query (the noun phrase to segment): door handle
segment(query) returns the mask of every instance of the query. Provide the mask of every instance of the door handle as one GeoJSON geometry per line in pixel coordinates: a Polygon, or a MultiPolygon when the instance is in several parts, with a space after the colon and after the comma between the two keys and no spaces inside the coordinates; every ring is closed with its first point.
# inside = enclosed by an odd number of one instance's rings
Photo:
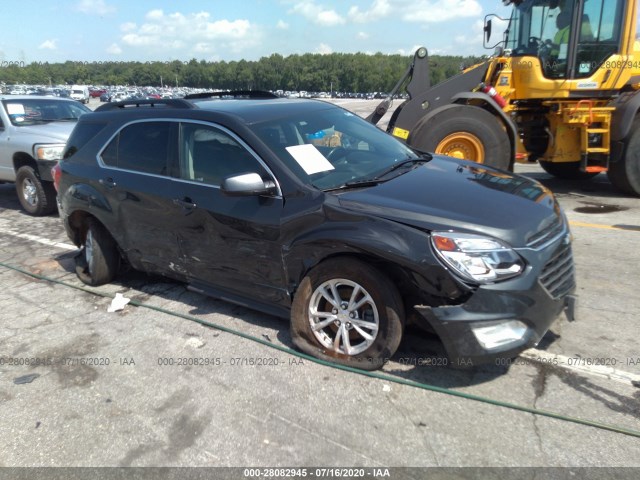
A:
{"type": "Polygon", "coordinates": [[[101,185],[107,188],[111,189],[115,187],[116,187],[116,182],[110,177],[109,177],[105,179],[100,179],[99,182],[101,185]]]}
{"type": "Polygon", "coordinates": [[[185,214],[188,214],[192,212],[197,206],[190,198],[186,197],[182,199],[174,199],[173,202],[176,205],[181,207],[185,210],[185,214]]]}

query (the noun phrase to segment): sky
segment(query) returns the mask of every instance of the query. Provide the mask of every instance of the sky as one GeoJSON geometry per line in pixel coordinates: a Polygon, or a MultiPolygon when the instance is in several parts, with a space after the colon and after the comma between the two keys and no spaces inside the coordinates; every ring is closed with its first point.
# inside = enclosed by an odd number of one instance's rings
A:
{"type": "MultiPolygon", "coordinates": [[[[165,0],[59,0],[54,2],[39,0],[3,0],[0,6],[0,66],[12,62],[62,62],[67,61],[92,62],[200,60],[212,61],[257,60],[275,53],[285,56],[308,53],[375,53],[411,55],[419,46],[426,46],[430,54],[453,55],[479,55],[492,53],[482,47],[483,21],[485,14],[495,13],[508,18],[509,10],[498,0],[186,0],[180,2],[165,0]]],[[[491,40],[501,37],[495,30],[491,40]]]]}

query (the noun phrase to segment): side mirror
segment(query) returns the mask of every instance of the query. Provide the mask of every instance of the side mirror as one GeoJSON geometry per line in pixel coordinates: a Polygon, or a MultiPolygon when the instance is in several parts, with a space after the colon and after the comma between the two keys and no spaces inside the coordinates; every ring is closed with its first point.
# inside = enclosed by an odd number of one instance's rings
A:
{"type": "Polygon", "coordinates": [[[223,180],[221,187],[222,192],[231,196],[247,196],[274,195],[276,191],[275,183],[269,181],[265,182],[259,174],[255,173],[245,173],[228,177],[223,180]]]}
{"type": "Polygon", "coordinates": [[[485,36],[485,43],[489,44],[488,43],[490,39],[491,35],[492,27],[492,21],[490,18],[485,20],[484,30],[485,36]]]}

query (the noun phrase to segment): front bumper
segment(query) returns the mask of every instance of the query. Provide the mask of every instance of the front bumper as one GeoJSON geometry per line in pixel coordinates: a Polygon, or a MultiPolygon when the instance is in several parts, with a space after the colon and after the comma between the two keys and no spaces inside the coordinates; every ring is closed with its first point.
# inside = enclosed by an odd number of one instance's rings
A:
{"type": "Polygon", "coordinates": [[[564,311],[569,320],[573,320],[575,305],[575,275],[571,250],[568,237],[564,237],[552,245],[539,251],[529,249],[518,252],[528,261],[527,271],[517,279],[479,287],[464,304],[435,307],[416,305],[415,309],[430,325],[442,341],[452,364],[463,367],[492,362],[498,358],[513,358],[522,351],[538,344],[558,316],[564,311]],[[510,325],[526,327],[516,337],[487,349],[473,331],[482,327],[510,325]]]}

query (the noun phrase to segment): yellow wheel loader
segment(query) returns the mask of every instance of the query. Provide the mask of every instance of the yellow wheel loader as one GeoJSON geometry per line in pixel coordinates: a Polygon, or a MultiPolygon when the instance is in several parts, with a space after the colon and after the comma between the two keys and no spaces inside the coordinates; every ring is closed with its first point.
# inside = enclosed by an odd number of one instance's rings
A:
{"type": "Polygon", "coordinates": [[[512,170],[514,162],[538,162],[549,174],[566,179],[588,178],[605,171],[617,190],[640,197],[640,43],[635,36],[639,21],[637,0],[502,0],[513,8],[503,40],[490,47],[492,23],[498,17],[490,14],[485,20],[485,47],[495,48],[495,54],[483,63],[472,67],[446,81],[434,86],[429,84],[429,62],[426,48],[418,49],[409,68],[391,93],[368,118],[375,125],[391,106],[391,99],[404,84],[410,97],[395,110],[387,127],[388,132],[417,148],[512,170]]]}

